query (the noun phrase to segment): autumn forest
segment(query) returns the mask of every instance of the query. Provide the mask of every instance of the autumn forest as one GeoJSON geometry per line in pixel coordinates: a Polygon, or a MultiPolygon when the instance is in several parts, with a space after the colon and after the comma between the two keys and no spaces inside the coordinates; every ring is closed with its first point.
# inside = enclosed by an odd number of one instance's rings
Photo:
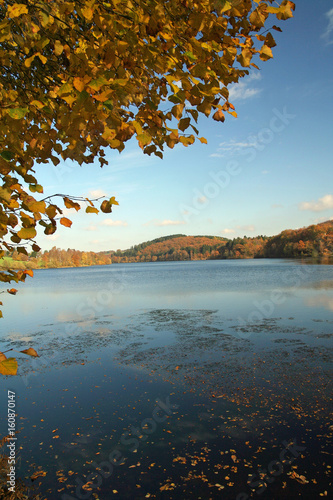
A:
{"type": "Polygon", "coordinates": [[[30,269],[68,267],[78,267],[116,263],[196,260],[221,259],[277,258],[313,258],[328,259],[333,256],[333,221],[328,221],[319,224],[295,230],[286,230],[275,236],[269,237],[265,236],[247,237],[230,239],[212,236],[188,236],[180,234],[162,237],[133,246],[130,249],[104,252],[85,252],[71,249],[65,250],[54,247],[50,251],[35,252],[25,255],[10,251],[0,262],[1,268],[30,269]]]}

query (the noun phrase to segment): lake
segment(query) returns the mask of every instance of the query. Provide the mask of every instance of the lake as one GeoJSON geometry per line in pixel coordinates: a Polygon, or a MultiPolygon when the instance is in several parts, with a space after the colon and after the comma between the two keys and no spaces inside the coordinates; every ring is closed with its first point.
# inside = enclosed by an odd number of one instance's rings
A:
{"type": "MultiPolygon", "coordinates": [[[[0,350],[35,348],[41,357],[35,359],[15,352],[19,365],[17,377],[1,377],[2,416],[7,415],[7,390],[15,392],[18,435],[16,443],[17,477],[26,478],[30,488],[48,499],[230,499],[312,499],[331,494],[330,441],[333,435],[332,402],[333,265],[312,265],[293,260],[245,260],[140,263],[82,268],[39,270],[23,284],[15,285],[19,292],[16,296],[2,295],[4,317],[1,321],[0,350]]],[[[1,418],[0,434],[7,435],[7,419],[1,418]]]]}

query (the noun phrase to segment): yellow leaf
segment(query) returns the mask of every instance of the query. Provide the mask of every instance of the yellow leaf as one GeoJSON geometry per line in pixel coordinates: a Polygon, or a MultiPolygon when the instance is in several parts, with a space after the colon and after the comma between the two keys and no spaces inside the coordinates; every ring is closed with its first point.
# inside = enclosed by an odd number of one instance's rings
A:
{"type": "Polygon", "coordinates": [[[25,60],[24,65],[25,63],[25,66],[29,68],[31,65],[31,64],[35,58],[36,56],[36,54],[33,55],[25,60]]]}
{"type": "Polygon", "coordinates": [[[291,1],[287,0],[283,0],[280,6],[279,11],[276,15],[278,19],[283,20],[285,20],[293,17],[293,13],[291,12],[295,10],[295,4],[291,1]]]}
{"type": "Polygon", "coordinates": [[[28,9],[26,5],[24,4],[20,4],[15,3],[11,6],[8,6],[7,9],[8,17],[10,18],[14,18],[19,16],[23,14],[27,14],[28,13],[28,9]]]}
{"type": "Polygon", "coordinates": [[[137,139],[139,143],[139,146],[142,148],[147,145],[151,142],[151,137],[148,133],[144,132],[143,134],[139,134],[137,135],[137,139]]]}
{"type": "MultiPolygon", "coordinates": [[[[45,105],[41,102],[37,100],[34,100],[29,103],[34,106],[35,106],[39,109],[42,109],[44,106],[45,105]]],[[[30,144],[31,146],[31,143],[30,144]]]]}
{"type": "Polygon", "coordinates": [[[30,227],[26,228],[21,228],[21,230],[16,234],[22,239],[30,239],[35,237],[37,233],[35,228],[33,227],[30,227]]]}
{"type": "Polygon", "coordinates": [[[56,56],[58,56],[62,54],[64,48],[60,41],[58,40],[57,39],[54,43],[54,52],[56,56]]]}
{"type": "Polygon", "coordinates": [[[111,205],[119,205],[119,204],[116,200],[114,196],[112,197],[111,197],[109,201],[111,205]]]}
{"type": "Polygon", "coordinates": [[[94,213],[98,214],[99,212],[99,210],[98,209],[94,207],[88,206],[86,209],[86,213],[94,213]]]}
{"type": "Polygon", "coordinates": [[[73,84],[77,91],[78,90],[80,93],[83,89],[84,91],[85,85],[84,80],[78,77],[75,77],[73,81],[73,84]]]}
{"type": "Polygon", "coordinates": [[[248,67],[250,64],[252,56],[253,55],[251,50],[247,48],[244,48],[241,53],[237,58],[238,62],[244,67],[248,67]]]}
{"type": "Polygon", "coordinates": [[[179,104],[172,107],[171,112],[175,118],[179,120],[182,116],[183,111],[184,107],[184,104],[179,104]]]}
{"type": "Polygon", "coordinates": [[[52,219],[56,216],[57,212],[57,209],[56,205],[52,205],[54,204],[50,205],[46,208],[45,212],[50,219],[52,219]]]}
{"type": "Polygon", "coordinates": [[[206,144],[208,143],[206,138],[203,137],[199,138],[199,139],[201,143],[206,144]]]}
{"type": "Polygon", "coordinates": [[[16,375],[17,373],[17,369],[18,365],[16,359],[14,358],[9,358],[2,361],[0,363],[0,374],[5,375],[16,375]]]}
{"type": "Polygon", "coordinates": [[[28,111],[28,108],[10,108],[12,109],[7,109],[7,113],[11,118],[16,119],[20,119],[24,117],[28,111]]]}
{"type": "Polygon", "coordinates": [[[271,58],[273,58],[273,54],[271,48],[266,45],[263,45],[260,51],[260,59],[265,61],[271,58]]]}
{"type": "Polygon", "coordinates": [[[253,11],[249,18],[249,20],[256,28],[260,28],[264,27],[265,22],[269,14],[268,14],[267,10],[266,5],[262,4],[253,11]]]}
{"type": "Polygon", "coordinates": [[[0,352],[0,362],[1,362],[7,359],[7,358],[4,353],[0,352]]]}
{"type": "Polygon", "coordinates": [[[43,64],[45,64],[47,62],[47,58],[41,54],[39,52],[37,55],[43,64]]]}
{"type": "Polygon", "coordinates": [[[63,198],[66,208],[70,209],[73,208],[77,211],[79,211],[81,208],[80,204],[74,201],[67,197],[65,197],[63,198]]]}
{"type": "Polygon", "coordinates": [[[197,110],[203,113],[207,116],[210,114],[212,105],[208,102],[204,100],[202,103],[197,106],[197,110]]]}
{"type": "Polygon", "coordinates": [[[94,11],[93,8],[89,7],[84,7],[86,8],[82,8],[81,11],[84,17],[89,21],[91,21],[92,20],[94,11]]]}

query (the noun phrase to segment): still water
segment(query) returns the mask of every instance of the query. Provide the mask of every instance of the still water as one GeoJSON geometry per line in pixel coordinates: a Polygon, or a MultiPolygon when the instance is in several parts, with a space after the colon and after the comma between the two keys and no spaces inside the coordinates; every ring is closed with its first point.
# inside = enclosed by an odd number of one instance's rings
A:
{"type": "MultiPolygon", "coordinates": [[[[35,348],[41,357],[35,359],[16,353],[19,364],[18,377],[1,377],[1,406],[6,417],[7,389],[16,392],[17,433],[17,474],[46,499],[210,499],[312,499],[331,494],[330,461],[332,393],[333,266],[267,259],[259,260],[146,263],[35,271],[35,277],[17,286],[19,293],[15,296],[4,295],[4,318],[1,322],[0,350],[35,348]],[[39,477],[32,481],[30,475],[40,471],[39,477]]],[[[6,418],[1,418],[1,436],[7,433],[6,418]]]]}

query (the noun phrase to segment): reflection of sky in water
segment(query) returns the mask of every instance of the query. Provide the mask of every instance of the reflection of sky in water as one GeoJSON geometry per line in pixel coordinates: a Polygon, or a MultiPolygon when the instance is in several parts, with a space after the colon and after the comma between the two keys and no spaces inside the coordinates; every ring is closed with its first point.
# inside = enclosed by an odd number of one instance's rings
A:
{"type": "MultiPolygon", "coordinates": [[[[27,278],[27,283],[17,285],[20,294],[14,296],[4,296],[4,319],[1,325],[1,332],[16,330],[24,332],[41,324],[93,319],[105,314],[127,315],[129,310],[138,310],[146,308],[216,308],[222,313],[237,317],[247,315],[258,308],[257,303],[271,299],[270,295],[275,290],[281,291],[283,296],[278,305],[274,303],[274,315],[287,314],[294,308],[304,309],[304,304],[298,301],[305,293],[307,302],[313,308],[319,291],[327,298],[328,304],[333,291],[330,285],[333,281],[333,266],[303,265],[290,261],[274,260],[244,260],[242,261],[215,261],[135,264],[104,266],[98,266],[90,268],[47,270],[36,271],[33,279],[27,278]]],[[[324,298],[317,305],[322,308],[324,298]]]]}
{"type": "MultiPolygon", "coordinates": [[[[32,460],[48,471],[46,490],[58,491],[57,471],[63,470],[65,477],[70,469],[81,478],[92,472],[90,462],[106,460],[109,452],[117,446],[126,457],[126,465],[108,482],[103,482],[100,499],[108,499],[113,488],[117,489],[121,499],[143,498],[166,481],[165,473],[187,476],[188,471],[172,460],[175,456],[200,455],[202,446],[209,446],[207,461],[199,463],[212,484],[225,484],[224,475],[215,475],[217,465],[221,463],[221,450],[236,449],[236,454],[251,462],[259,446],[264,450],[258,454],[258,463],[232,479],[236,487],[224,496],[233,499],[246,488],[248,474],[276,458],[269,450],[281,447],[282,442],[300,434],[310,452],[306,470],[315,470],[313,463],[318,463],[317,483],[323,492],[326,478],[320,476],[321,459],[312,448],[313,436],[323,435],[322,450],[326,445],[326,419],[331,396],[327,375],[331,360],[333,293],[333,266],[301,265],[296,262],[277,260],[253,260],[114,265],[88,268],[37,271],[34,278],[19,286],[19,295],[5,297],[1,327],[1,346],[20,350],[32,345],[42,356],[34,359],[18,355],[20,376],[6,379],[3,390],[16,390],[18,395],[18,411],[23,428],[21,441],[24,473],[32,460]],[[120,444],[122,433],[152,415],[156,398],[164,400],[168,395],[179,405],[179,411],[156,429],[134,454],[120,444]],[[139,463],[146,476],[129,467],[139,463]],[[137,483],[142,485],[142,497],[137,492],[137,483]],[[299,428],[300,416],[307,423],[299,428]],[[246,440],[251,443],[251,449],[244,446],[246,440]],[[151,463],[158,463],[150,472],[151,463]]],[[[206,482],[190,488],[184,492],[172,493],[174,499],[194,498],[221,498],[221,493],[208,491],[206,482]]],[[[270,490],[268,498],[280,498],[280,491],[270,490]]],[[[66,485],[76,483],[70,476],[66,485]]],[[[319,497],[316,489],[311,498],[319,497]]],[[[2,421],[0,431],[6,431],[2,421]]]]}
{"type": "Polygon", "coordinates": [[[312,297],[306,300],[306,304],[307,306],[317,308],[322,307],[328,310],[333,312],[333,297],[329,297],[321,294],[322,295],[320,295],[316,297],[312,297]]]}

